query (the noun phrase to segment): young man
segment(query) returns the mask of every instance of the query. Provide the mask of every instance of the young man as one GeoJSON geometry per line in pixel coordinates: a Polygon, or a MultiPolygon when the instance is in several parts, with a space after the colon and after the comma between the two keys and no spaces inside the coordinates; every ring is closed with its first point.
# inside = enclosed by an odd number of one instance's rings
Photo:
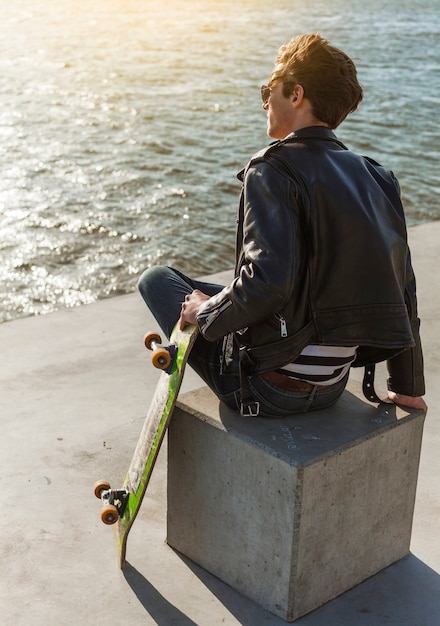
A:
{"type": "Polygon", "coordinates": [[[354,154],[338,141],[333,131],[358,106],[363,96],[353,61],[315,33],[293,39],[278,51],[275,67],[267,86],[262,87],[263,108],[267,113],[267,134],[277,141],[254,156],[239,176],[243,183],[239,212],[234,280],[227,287],[197,282],[168,267],[152,267],[141,276],[138,290],[167,335],[180,317],[180,328],[195,322],[201,331],[188,361],[219,397],[244,415],[280,416],[326,407],[337,401],[345,387],[351,366],[367,366],[386,359],[389,373],[388,396],[392,402],[425,410],[423,365],[414,279],[406,237],[405,219],[395,176],[370,159],[354,154]]]}

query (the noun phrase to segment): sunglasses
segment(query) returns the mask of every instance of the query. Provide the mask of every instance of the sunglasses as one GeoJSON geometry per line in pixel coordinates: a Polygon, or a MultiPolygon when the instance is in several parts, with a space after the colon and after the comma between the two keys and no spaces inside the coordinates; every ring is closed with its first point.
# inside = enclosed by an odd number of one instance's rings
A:
{"type": "MultiPolygon", "coordinates": [[[[266,85],[262,85],[261,88],[261,95],[263,104],[267,103],[271,94],[271,87],[270,87],[266,85]]],[[[282,83],[283,85],[286,84],[296,86],[296,82],[292,80],[287,80],[282,83]]]]}
{"type": "Polygon", "coordinates": [[[271,89],[270,87],[266,85],[262,85],[261,88],[261,95],[263,104],[266,104],[271,94],[271,89]]]}

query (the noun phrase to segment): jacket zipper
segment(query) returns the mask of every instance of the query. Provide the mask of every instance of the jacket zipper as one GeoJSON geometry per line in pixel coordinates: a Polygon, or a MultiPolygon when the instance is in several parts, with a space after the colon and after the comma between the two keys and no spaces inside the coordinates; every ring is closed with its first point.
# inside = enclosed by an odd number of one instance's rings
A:
{"type": "Polygon", "coordinates": [[[288,336],[287,325],[285,318],[280,314],[276,314],[275,318],[276,317],[280,324],[280,336],[284,338],[288,336]]]}
{"type": "Polygon", "coordinates": [[[203,331],[205,331],[217,318],[217,317],[231,306],[232,306],[232,301],[228,300],[227,301],[214,310],[210,313],[208,315],[205,319],[204,323],[203,324],[203,331]]]}

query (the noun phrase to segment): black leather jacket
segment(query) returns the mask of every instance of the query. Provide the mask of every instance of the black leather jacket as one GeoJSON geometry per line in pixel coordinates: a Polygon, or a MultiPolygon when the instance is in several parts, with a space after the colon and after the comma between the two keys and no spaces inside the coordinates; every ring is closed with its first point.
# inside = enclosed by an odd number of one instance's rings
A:
{"type": "Polygon", "coordinates": [[[324,127],[309,127],[301,130],[257,153],[239,175],[243,183],[238,219],[235,280],[217,295],[211,298],[200,308],[197,320],[201,333],[211,341],[233,332],[238,342],[249,373],[256,374],[278,368],[295,359],[307,344],[359,346],[354,367],[387,360],[389,375],[388,388],[400,394],[418,396],[424,393],[423,360],[419,334],[415,283],[406,236],[405,219],[397,182],[394,175],[370,159],[356,155],[339,142],[332,131],[324,127]]]}

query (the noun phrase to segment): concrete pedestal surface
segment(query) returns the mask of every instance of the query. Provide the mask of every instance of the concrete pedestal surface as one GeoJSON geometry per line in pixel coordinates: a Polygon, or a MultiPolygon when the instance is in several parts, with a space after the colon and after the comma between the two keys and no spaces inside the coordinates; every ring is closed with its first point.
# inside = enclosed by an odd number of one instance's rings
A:
{"type": "Polygon", "coordinates": [[[408,554],[410,541],[424,418],[423,411],[405,411],[387,403],[377,406],[364,401],[357,385],[352,383],[339,402],[328,410],[281,419],[246,419],[224,407],[206,387],[183,396],[169,429],[168,462],[168,543],[265,608],[290,622],[318,607],[408,554]]]}

